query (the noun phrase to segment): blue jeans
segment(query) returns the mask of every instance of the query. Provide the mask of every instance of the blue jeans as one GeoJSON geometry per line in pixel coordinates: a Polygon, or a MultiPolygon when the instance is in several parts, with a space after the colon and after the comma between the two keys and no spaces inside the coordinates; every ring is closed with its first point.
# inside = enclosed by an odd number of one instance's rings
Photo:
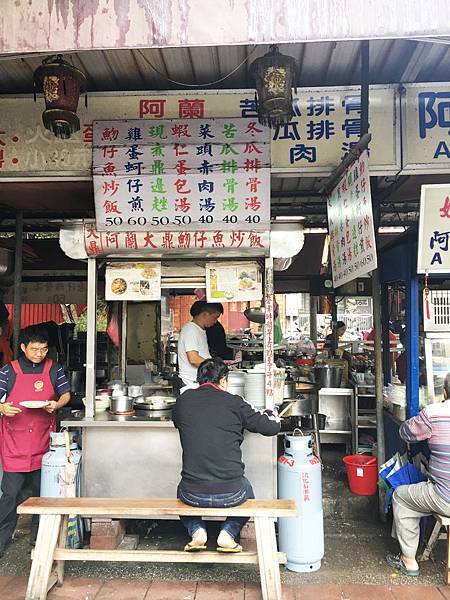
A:
{"type": "MultiPolygon", "coordinates": [[[[255,498],[251,483],[245,478],[243,478],[243,486],[237,491],[232,493],[216,494],[194,494],[183,490],[180,483],[177,489],[177,496],[180,500],[188,505],[207,508],[222,508],[238,506],[247,500],[255,498]]],[[[221,530],[224,530],[234,538],[238,535],[244,525],[248,522],[249,517],[228,517],[222,525],[221,530]]],[[[181,516],[180,519],[191,537],[197,529],[201,528],[206,529],[206,525],[201,518],[195,517],[181,516]]]]}

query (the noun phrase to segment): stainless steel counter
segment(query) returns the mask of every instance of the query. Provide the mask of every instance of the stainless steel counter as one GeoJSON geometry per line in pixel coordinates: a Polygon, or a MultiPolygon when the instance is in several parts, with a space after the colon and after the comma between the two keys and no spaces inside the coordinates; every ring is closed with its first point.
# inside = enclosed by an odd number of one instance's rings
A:
{"type": "Polygon", "coordinates": [[[132,416],[114,415],[107,411],[98,413],[94,418],[86,418],[83,411],[79,411],[72,416],[62,420],[61,425],[67,427],[112,427],[116,426],[137,427],[167,427],[174,428],[171,418],[171,410],[167,411],[154,411],[150,414],[146,411],[136,411],[136,414],[132,416]]]}
{"type": "MultiPolygon", "coordinates": [[[[169,416],[170,410],[169,415],[137,414],[131,417],[115,416],[108,413],[100,413],[92,419],[85,418],[82,412],[61,421],[63,426],[80,429],[82,446],[82,495],[102,497],[130,497],[167,498],[176,496],[176,489],[180,479],[182,451],[178,433],[169,416]]],[[[252,484],[257,498],[276,498],[277,490],[277,436],[267,437],[246,431],[242,448],[243,460],[246,467],[246,475],[252,484]]]]}

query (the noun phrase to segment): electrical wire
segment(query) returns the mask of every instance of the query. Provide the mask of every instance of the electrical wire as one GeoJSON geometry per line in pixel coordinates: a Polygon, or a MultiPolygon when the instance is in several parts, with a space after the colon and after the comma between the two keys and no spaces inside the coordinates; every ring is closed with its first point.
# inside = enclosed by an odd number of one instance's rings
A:
{"type": "Polygon", "coordinates": [[[224,76],[214,81],[209,82],[200,84],[193,84],[182,82],[172,79],[158,70],[149,60],[143,53],[140,49],[136,49],[136,52],[141,56],[148,66],[161,77],[166,80],[174,84],[191,88],[202,88],[214,85],[222,82],[232,75],[242,67],[256,51],[257,45],[255,44],[250,52],[234,69],[224,76]]]}

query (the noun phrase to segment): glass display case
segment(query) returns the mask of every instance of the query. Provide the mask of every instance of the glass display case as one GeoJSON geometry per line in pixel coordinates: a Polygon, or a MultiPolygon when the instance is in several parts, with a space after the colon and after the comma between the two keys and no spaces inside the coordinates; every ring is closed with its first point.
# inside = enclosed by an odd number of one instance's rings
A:
{"type": "Polygon", "coordinates": [[[426,404],[444,401],[444,383],[447,376],[450,372],[450,332],[428,332],[425,337],[424,343],[425,347],[425,359],[427,386],[428,397],[426,404]]]}

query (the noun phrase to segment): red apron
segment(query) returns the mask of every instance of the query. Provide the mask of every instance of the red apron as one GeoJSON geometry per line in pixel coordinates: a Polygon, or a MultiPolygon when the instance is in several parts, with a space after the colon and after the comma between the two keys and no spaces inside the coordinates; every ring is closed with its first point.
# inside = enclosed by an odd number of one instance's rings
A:
{"type": "Polygon", "coordinates": [[[42,373],[23,374],[19,361],[13,361],[11,365],[16,375],[15,383],[6,401],[15,406],[20,408],[22,412],[17,414],[13,417],[4,416],[0,418],[0,454],[4,472],[30,472],[40,469],[43,455],[49,450],[50,432],[56,429],[55,413],[49,414],[43,409],[28,409],[18,404],[23,400],[37,400],[50,401],[55,400],[55,392],[50,377],[50,371],[53,361],[47,358],[42,373]]]}

